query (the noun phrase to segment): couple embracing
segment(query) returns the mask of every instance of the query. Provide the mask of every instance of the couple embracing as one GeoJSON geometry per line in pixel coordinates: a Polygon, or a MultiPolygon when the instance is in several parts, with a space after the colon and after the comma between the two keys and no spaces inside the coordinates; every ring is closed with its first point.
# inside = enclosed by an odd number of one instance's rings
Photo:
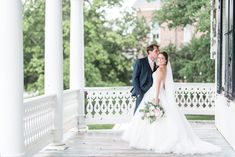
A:
{"type": "Polygon", "coordinates": [[[131,91],[132,95],[136,97],[136,104],[133,117],[131,121],[128,125],[122,136],[122,140],[128,141],[130,146],[135,148],[151,150],[160,153],[194,154],[198,153],[202,154],[207,153],[217,152],[221,150],[220,148],[210,143],[201,140],[193,131],[185,116],[181,112],[175,101],[174,92],[174,86],[171,66],[167,52],[160,52],[159,46],[157,44],[153,44],[147,47],[147,57],[139,59],[135,62],[132,79],[133,87],[131,91]],[[160,104],[164,111],[164,117],[160,119],[156,120],[156,118],[150,123],[147,118],[152,117],[148,115],[147,117],[143,111],[150,111],[145,109],[149,102],[153,102],[153,104],[160,104]]]}

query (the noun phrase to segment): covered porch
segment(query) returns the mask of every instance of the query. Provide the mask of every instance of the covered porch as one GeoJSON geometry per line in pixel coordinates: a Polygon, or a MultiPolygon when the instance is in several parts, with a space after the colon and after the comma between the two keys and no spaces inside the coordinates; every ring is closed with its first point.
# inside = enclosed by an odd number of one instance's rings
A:
{"type": "MultiPolygon", "coordinates": [[[[128,144],[120,138],[123,131],[122,127],[114,127],[113,129],[105,130],[88,130],[87,125],[98,124],[122,124],[126,123],[131,119],[133,112],[135,100],[130,95],[130,87],[112,87],[104,88],[84,88],[84,91],[76,90],[67,90],[63,91],[63,107],[62,114],[58,115],[63,119],[62,126],[61,142],[55,142],[57,135],[55,131],[56,105],[56,95],[44,95],[27,99],[24,99],[24,104],[23,123],[22,123],[24,135],[22,139],[24,143],[23,147],[25,152],[24,156],[47,157],[56,156],[54,157],[64,156],[68,157],[73,156],[101,156],[154,156],[166,156],[164,157],[182,156],[183,155],[172,154],[157,154],[151,151],[134,149],[128,146],[128,144]],[[81,98],[84,94],[84,104],[81,103],[81,98]],[[83,110],[79,110],[79,105],[82,105],[83,110]]],[[[200,83],[175,83],[176,90],[175,95],[176,100],[179,106],[185,114],[196,115],[214,115],[215,95],[214,84],[200,83]]],[[[200,121],[190,120],[190,123],[198,136],[202,139],[217,145],[221,147],[223,151],[219,153],[208,154],[204,155],[184,155],[190,157],[199,156],[212,157],[216,156],[220,157],[229,156],[234,156],[235,152],[216,128],[213,120],[208,120],[200,121]]]]}
{"type": "MultiPolygon", "coordinates": [[[[134,108],[134,99],[130,96],[130,92],[131,87],[104,87],[102,88],[84,88],[85,99],[84,110],[84,125],[101,124],[117,124],[111,129],[87,130],[77,124],[77,112],[76,108],[79,101],[79,91],[64,91],[64,113],[63,118],[68,119],[63,122],[64,132],[63,139],[65,146],[54,146],[50,144],[45,147],[39,152],[35,153],[34,157],[70,157],[74,156],[89,157],[112,157],[116,156],[121,157],[135,157],[133,156],[142,157],[146,156],[169,157],[217,157],[224,157],[226,156],[231,157],[235,155],[235,152],[229,144],[220,133],[217,129],[214,123],[214,120],[190,120],[190,124],[197,135],[202,139],[222,147],[222,152],[204,155],[196,154],[192,155],[172,154],[158,154],[151,151],[136,149],[129,147],[127,142],[121,140],[121,136],[126,123],[131,119],[134,108]]],[[[186,115],[214,115],[215,95],[214,84],[200,83],[175,83],[176,90],[175,95],[176,101],[178,105],[186,115]]],[[[40,138],[36,141],[43,142],[40,138]]]]}
{"type": "Polygon", "coordinates": [[[215,127],[213,122],[207,122],[190,122],[196,134],[202,139],[217,145],[221,147],[223,151],[219,153],[208,154],[204,155],[197,154],[193,155],[171,154],[157,154],[152,151],[137,149],[132,148],[128,146],[128,144],[120,139],[122,131],[114,130],[106,130],[88,131],[84,133],[78,132],[72,132],[70,138],[66,141],[66,145],[69,147],[65,150],[54,150],[47,147],[43,150],[33,156],[36,157],[72,157],[76,156],[83,157],[148,157],[200,157],[233,157],[235,154],[234,150],[231,147],[225,140],[215,127]]]}
{"type": "MultiPolygon", "coordinates": [[[[0,124],[1,128],[0,133],[0,156],[3,157],[52,156],[128,156],[181,156],[183,155],[165,154],[156,154],[150,151],[140,150],[129,148],[128,144],[120,140],[121,130],[95,131],[91,131],[87,130],[87,125],[92,124],[110,124],[125,123],[129,121],[133,112],[134,103],[135,99],[129,95],[130,87],[88,88],[84,87],[84,42],[83,19],[83,0],[71,0],[70,72],[70,90],[63,90],[63,77],[62,18],[61,1],[57,0],[46,0],[45,39],[45,94],[40,96],[27,99],[23,99],[23,55],[22,24],[22,9],[21,0],[3,0],[0,6],[0,19],[4,20],[0,27],[0,70],[1,76],[0,87],[0,124]],[[53,146],[48,149],[48,145],[53,146]]],[[[176,89],[175,95],[176,101],[185,114],[200,115],[214,115],[215,99],[215,84],[199,83],[175,83],[176,89]]],[[[191,122],[194,129],[201,138],[218,145],[222,147],[223,152],[216,154],[216,156],[233,156],[235,153],[230,146],[223,138],[216,128],[213,121],[211,122],[191,122]]],[[[206,156],[215,156],[214,154],[203,155],[206,156]]]]}

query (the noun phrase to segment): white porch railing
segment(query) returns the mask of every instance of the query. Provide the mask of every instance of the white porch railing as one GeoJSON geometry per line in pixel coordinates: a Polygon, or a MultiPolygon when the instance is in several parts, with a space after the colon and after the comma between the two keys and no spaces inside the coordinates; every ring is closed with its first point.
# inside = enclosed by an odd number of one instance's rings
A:
{"type": "MultiPolygon", "coordinates": [[[[135,99],[130,96],[130,92],[131,87],[111,87],[103,88],[98,87],[98,88],[85,88],[86,96],[86,123],[89,124],[115,123],[120,123],[127,122],[132,117],[135,104],[135,99]]],[[[185,114],[208,115],[214,115],[214,109],[215,89],[214,84],[208,83],[175,83],[175,96],[178,106],[182,109],[185,114]]]]}
{"type": "MultiPolygon", "coordinates": [[[[53,142],[54,117],[54,113],[56,102],[56,95],[43,95],[41,96],[35,97],[24,100],[24,140],[26,151],[27,156],[31,156],[33,154],[37,152],[47,145],[53,142]]],[[[64,134],[72,128],[77,128],[77,110],[79,102],[78,101],[79,90],[65,90],[63,96],[63,103],[64,107],[63,118],[64,119],[63,126],[64,134]]]]}
{"type": "Polygon", "coordinates": [[[95,124],[110,123],[110,124],[126,122],[130,120],[130,119],[133,114],[135,99],[130,95],[130,91],[131,87],[100,87],[94,88],[86,88],[85,91],[85,99],[86,101],[85,108],[86,118],[85,116],[86,124],[95,124]]]}
{"type": "Polygon", "coordinates": [[[202,115],[214,115],[215,92],[215,84],[213,83],[175,83],[175,89],[176,87],[175,95],[176,101],[178,105],[183,111],[185,114],[202,115]]]}
{"type": "Polygon", "coordinates": [[[66,90],[64,91],[63,100],[64,109],[63,116],[63,120],[64,120],[63,124],[64,132],[66,132],[73,128],[77,128],[78,105],[80,104],[78,97],[79,97],[79,90],[66,90]]]}
{"type": "Polygon", "coordinates": [[[56,99],[55,95],[47,95],[49,96],[42,95],[44,96],[40,96],[24,100],[24,140],[27,156],[30,156],[52,142],[53,138],[52,131],[54,127],[54,110],[56,99]]]}
{"type": "MultiPolygon", "coordinates": [[[[110,87],[104,88],[98,87],[96,88],[85,88],[85,116],[86,124],[120,123],[129,121],[133,113],[135,103],[135,99],[130,96],[130,87],[110,87]]],[[[47,145],[53,142],[54,116],[54,112],[56,104],[56,95],[44,95],[24,100],[24,138],[26,150],[26,154],[29,156],[37,152],[47,145]]],[[[176,83],[176,101],[179,106],[183,110],[185,114],[214,114],[214,103],[215,95],[214,84],[198,83],[176,83]]],[[[82,105],[79,101],[79,97],[80,93],[79,90],[65,90],[63,97],[63,103],[64,107],[63,118],[64,119],[63,126],[64,132],[67,132],[69,129],[77,127],[78,105],[82,105]]]]}

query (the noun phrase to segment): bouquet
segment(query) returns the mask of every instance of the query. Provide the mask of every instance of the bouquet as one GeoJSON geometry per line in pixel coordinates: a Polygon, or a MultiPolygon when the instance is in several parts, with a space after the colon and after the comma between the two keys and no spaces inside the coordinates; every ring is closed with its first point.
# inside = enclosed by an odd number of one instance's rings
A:
{"type": "Polygon", "coordinates": [[[143,114],[141,118],[143,119],[141,120],[147,120],[151,123],[150,124],[164,117],[165,113],[164,109],[161,104],[154,103],[154,100],[152,101],[145,102],[145,106],[141,109],[140,108],[140,112],[144,113],[143,114]]]}

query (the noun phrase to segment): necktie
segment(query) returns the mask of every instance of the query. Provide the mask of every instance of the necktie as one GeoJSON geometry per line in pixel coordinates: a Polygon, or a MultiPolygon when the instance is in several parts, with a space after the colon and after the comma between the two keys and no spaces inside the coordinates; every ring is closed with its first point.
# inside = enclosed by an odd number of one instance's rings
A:
{"type": "Polygon", "coordinates": [[[154,62],[153,71],[155,71],[157,67],[156,62],[154,62]]]}

